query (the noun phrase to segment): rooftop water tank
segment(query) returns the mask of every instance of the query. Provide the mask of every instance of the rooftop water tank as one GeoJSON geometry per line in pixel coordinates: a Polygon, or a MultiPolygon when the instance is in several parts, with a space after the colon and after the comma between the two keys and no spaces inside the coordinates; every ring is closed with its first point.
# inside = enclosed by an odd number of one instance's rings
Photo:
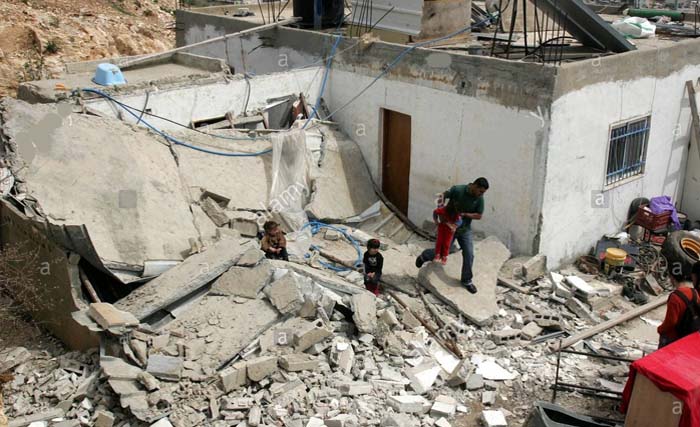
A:
{"type": "Polygon", "coordinates": [[[344,15],[344,0],[295,0],[293,4],[294,17],[301,17],[302,21],[298,24],[303,27],[314,27],[315,23],[315,9],[318,8],[318,12],[320,19],[321,28],[334,28],[338,26],[342,20],[344,15]]]}
{"type": "Polygon", "coordinates": [[[93,82],[100,85],[105,86],[122,85],[127,83],[120,69],[116,65],[109,63],[102,63],[97,66],[94,78],[93,77],[93,82]]]}

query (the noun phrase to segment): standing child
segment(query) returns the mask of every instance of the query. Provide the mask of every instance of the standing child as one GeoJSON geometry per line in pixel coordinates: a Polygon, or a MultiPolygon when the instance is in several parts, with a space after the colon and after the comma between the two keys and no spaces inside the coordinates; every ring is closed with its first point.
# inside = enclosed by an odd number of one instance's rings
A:
{"type": "Polygon", "coordinates": [[[444,206],[440,206],[433,211],[433,218],[437,226],[437,236],[434,261],[440,261],[444,266],[447,262],[447,259],[455,232],[461,224],[461,216],[451,202],[444,206]]]}
{"type": "Polygon", "coordinates": [[[379,294],[379,285],[382,273],[383,263],[383,257],[381,253],[379,253],[380,241],[376,239],[370,239],[367,244],[367,250],[364,255],[363,259],[364,269],[364,283],[367,290],[371,292],[377,297],[379,294]]]}
{"type": "Polygon", "coordinates": [[[261,249],[265,252],[267,259],[275,259],[289,261],[288,255],[286,247],[287,243],[284,233],[279,226],[279,224],[273,221],[267,221],[263,227],[265,233],[261,241],[261,249]]]}

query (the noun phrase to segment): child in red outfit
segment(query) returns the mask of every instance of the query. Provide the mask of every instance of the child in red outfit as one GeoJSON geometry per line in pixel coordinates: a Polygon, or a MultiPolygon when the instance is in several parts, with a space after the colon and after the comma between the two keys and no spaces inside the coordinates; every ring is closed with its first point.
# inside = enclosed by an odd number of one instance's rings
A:
{"type": "Polygon", "coordinates": [[[439,261],[445,266],[455,231],[461,224],[461,216],[456,210],[451,203],[446,206],[439,206],[433,213],[433,218],[437,226],[437,239],[435,249],[435,256],[434,261],[439,261]]]}

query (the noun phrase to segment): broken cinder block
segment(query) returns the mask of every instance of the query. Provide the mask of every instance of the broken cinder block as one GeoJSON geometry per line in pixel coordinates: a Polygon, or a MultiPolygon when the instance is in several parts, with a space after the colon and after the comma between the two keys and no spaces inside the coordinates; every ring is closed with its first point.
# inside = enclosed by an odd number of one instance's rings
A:
{"type": "Polygon", "coordinates": [[[230,220],[225,211],[215,200],[210,197],[207,197],[202,200],[201,205],[202,209],[217,227],[222,227],[228,224],[230,220]]]}
{"type": "Polygon", "coordinates": [[[319,363],[318,359],[316,357],[306,354],[290,354],[288,355],[284,355],[279,358],[279,363],[282,368],[289,372],[295,372],[307,370],[314,370],[318,367],[319,363]]]}
{"type": "Polygon", "coordinates": [[[266,294],[275,308],[282,314],[297,314],[303,305],[304,299],[301,293],[298,281],[294,273],[290,271],[280,278],[271,283],[265,290],[266,294]]]}
{"type": "Polygon", "coordinates": [[[223,388],[226,393],[228,393],[241,387],[247,383],[247,367],[246,362],[241,362],[234,363],[234,364],[220,372],[219,376],[222,382],[223,388]]]}
{"type": "Polygon", "coordinates": [[[390,396],[387,400],[387,404],[397,412],[404,413],[412,413],[421,414],[426,413],[430,410],[431,406],[427,400],[421,396],[415,395],[400,395],[396,396],[390,396]]]}
{"type": "Polygon", "coordinates": [[[522,273],[524,282],[528,283],[533,281],[544,276],[547,272],[547,259],[546,255],[539,254],[526,261],[522,266],[522,273]]]}
{"type": "Polygon", "coordinates": [[[376,297],[368,292],[362,292],[352,296],[351,301],[351,305],[353,312],[353,319],[357,328],[360,332],[372,334],[376,331],[377,316],[376,305],[376,297]]]}
{"type": "Polygon", "coordinates": [[[255,359],[248,360],[246,363],[247,367],[247,376],[252,381],[258,382],[277,371],[278,367],[278,358],[275,356],[263,356],[255,359]]]}
{"type": "Polygon", "coordinates": [[[158,378],[165,380],[170,380],[179,381],[183,367],[183,360],[179,357],[175,357],[154,354],[148,357],[147,372],[158,378]]]}
{"type": "Polygon", "coordinates": [[[91,303],[88,311],[88,315],[99,324],[102,328],[107,329],[114,327],[134,327],[139,325],[138,319],[131,313],[116,309],[112,304],[106,303],[91,303]]]}

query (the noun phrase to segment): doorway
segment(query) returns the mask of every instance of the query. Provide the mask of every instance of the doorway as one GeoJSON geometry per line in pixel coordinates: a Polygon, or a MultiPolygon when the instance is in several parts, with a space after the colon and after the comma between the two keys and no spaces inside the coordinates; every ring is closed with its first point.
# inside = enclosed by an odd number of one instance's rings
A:
{"type": "Polygon", "coordinates": [[[383,133],[382,170],[382,190],[384,194],[393,205],[406,216],[408,213],[410,168],[411,164],[411,116],[386,109],[382,109],[383,133]]]}

